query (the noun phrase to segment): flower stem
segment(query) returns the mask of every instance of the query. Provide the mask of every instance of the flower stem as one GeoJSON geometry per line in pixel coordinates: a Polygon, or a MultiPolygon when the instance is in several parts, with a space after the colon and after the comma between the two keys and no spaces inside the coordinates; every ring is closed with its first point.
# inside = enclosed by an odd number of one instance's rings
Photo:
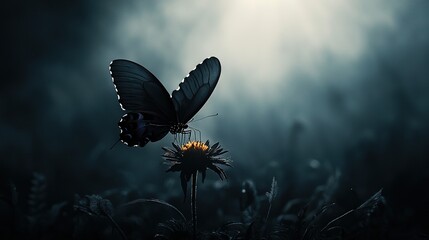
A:
{"type": "Polygon", "coordinates": [[[192,174],[191,194],[191,211],[192,215],[193,233],[193,239],[196,240],[197,218],[196,210],[197,212],[196,203],[197,185],[197,178],[198,172],[194,172],[196,173],[192,174]]]}

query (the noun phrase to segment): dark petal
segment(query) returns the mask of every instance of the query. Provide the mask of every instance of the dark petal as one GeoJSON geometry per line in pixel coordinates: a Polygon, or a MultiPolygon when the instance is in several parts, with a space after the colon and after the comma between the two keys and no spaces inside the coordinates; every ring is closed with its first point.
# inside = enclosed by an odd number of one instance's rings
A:
{"type": "Polygon", "coordinates": [[[224,165],[230,167],[234,167],[228,162],[220,162],[218,163],[214,162],[212,163],[217,164],[224,165]]]}
{"type": "Polygon", "coordinates": [[[220,158],[216,158],[212,157],[213,158],[210,158],[211,163],[215,164],[219,164],[231,166],[230,165],[231,162],[225,159],[220,158]]]}
{"type": "Polygon", "coordinates": [[[223,175],[223,179],[227,179],[227,177],[223,169],[215,165],[213,166],[218,169],[221,173],[223,175]]]}
{"type": "Polygon", "coordinates": [[[233,167],[229,162],[225,162],[227,163],[222,164],[228,166],[229,167],[233,167]]]}
{"type": "Polygon", "coordinates": [[[165,154],[161,155],[165,160],[167,158],[178,159],[178,156],[174,154],[168,153],[163,153],[165,154]]]}
{"type": "Polygon", "coordinates": [[[224,177],[225,181],[227,178],[227,176],[224,170],[218,167],[217,167],[221,172],[224,177]]]}
{"type": "Polygon", "coordinates": [[[174,154],[169,153],[165,153],[161,156],[164,158],[176,158],[178,157],[174,154]]]}
{"type": "Polygon", "coordinates": [[[163,156],[172,156],[176,155],[174,151],[165,151],[163,154],[163,156]]]}
{"type": "Polygon", "coordinates": [[[172,149],[166,147],[162,147],[162,148],[165,152],[175,154],[176,152],[172,149]]]}
{"type": "Polygon", "coordinates": [[[215,151],[215,148],[211,148],[207,151],[206,155],[209,156],[213,156],[213,152],[215,151]]]}
{"type": "Polygon", "coordinates": [[[182,169],[182,168],[181,164],[176,164],[172,165],[168,170],[167,168],[166,172],[174,172],[181,171],[182,169]]]}
{"type": "Polygon", "coordinates": [[[165,161],[174,162],[181,162],[181,160],[177,158],[173,158],[175,157],[171,158],[171,157],[166,158],[168,157],[164,158],[165,161]]]}
{"type": "Polygon", "coordinates": [[[219,148],[217,149],[211,153],[211,154],[215,156],[215,155],[218,156],[216,155],[221,155],[228,152],[229,151],[224,150],[226,151],[223,151],[223,148],[219,148]]]}
{"type": "Polygon", "coordinates": [[[205,143],[205,145],[209,147],[210,148],[209,144],[209,140],[208,139],[205,143]]]}
{"type": "Polygon", "coordinates": [[[206,170],[205,168],[202,172],[201,170],[202,176],[202,183],[204,183],[206,176],[206,170]]]}
{"type": "Polygon", "coordinates": [[[218,142],[214,144],[211,149],[212,149],[212,151],[216,149],[219,145],[219,142],[218,142]]]}
{"type": "Polygon", "coordinates": [[[177,150],[177,153],[181,153],[181,148],[177,145],[174,143],[172,143],[173,147],[177,150]]]}
{"type": "Polygon", "coordinates": [[[209,165],[208,168],[209,168],[219,175],[220,179],[223,180],[224,180],[224,173],[222,173],[223,171],[218,167],[214,165],[209,165]]]}
{"type": "Polygon", "coordinates": [[[218,155],[223,154],[229,152],[225,150],[222,149],[224,148],[218,147],[215,152],[214,150],[213,152],[218,155]]]}
{"type": "Polygon", "coordinates": [[[181,181],[181,185],[184,195],[184,201],[185,201],[187,193],[187,183],[186,174],[182,171],[180,175],[181,181]]]}
{"type": "Polygon", "coordinates": [[[177,163],[178,164],[182,162],[178,159],[174,158],[166,158],[163,160],[167,161],[172,162],[175,164],[177,163]]]}
{"type": "Polygon", "coordinates": [[[221,152],[223,149],[219,147],[215,149],[213,148],[211,149],[210,154],[211,155],[219,155],[217,153],[221,152]]]}

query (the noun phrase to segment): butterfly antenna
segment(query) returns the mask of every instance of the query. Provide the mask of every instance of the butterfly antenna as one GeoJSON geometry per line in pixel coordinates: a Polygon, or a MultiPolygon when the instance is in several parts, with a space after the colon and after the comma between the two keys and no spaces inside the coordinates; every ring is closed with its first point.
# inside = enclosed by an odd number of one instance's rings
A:
{"type": "Polygon", "coordinates": [[[117,144],[118,143],[120,142],[120,137],[110,148],[109,150],[112,150],[117,144]]]}
{"type": "Polygon", "coordinates": [[[218,116],[220,114],[217,113],[215,114],[209,115],[195,120],[193,117],[188,123],[192,122],[196,122],[202,120],[206,118],[218,116]]]}

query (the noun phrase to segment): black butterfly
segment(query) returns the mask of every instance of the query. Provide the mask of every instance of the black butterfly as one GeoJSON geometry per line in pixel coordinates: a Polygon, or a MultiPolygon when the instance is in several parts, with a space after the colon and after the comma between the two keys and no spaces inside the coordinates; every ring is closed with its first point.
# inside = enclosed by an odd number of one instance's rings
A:
{"type": "Polygon", "coordinates": [[[198,112],[208,99],[213,91],[219,79],[221,71],[221,66],[219,60],[215,57],[211,57],[206,59],[193,70],[189,74],[179,85],[178,89],[173,91],[171,97],[162,84],[152,73],[142,66],[132,61],[119,59],[111,62],[110,67],[110,73],[118,95],[118,99],[122,109],[128,111],[121,119],[118,124],[121,131],[120,136],[120,140],[128,146],[138,146],[143,147],[150,141],[154,142],[160,140],[170,131],[172,134],[183,133],[188,126],[188,121],[198,112]]]}

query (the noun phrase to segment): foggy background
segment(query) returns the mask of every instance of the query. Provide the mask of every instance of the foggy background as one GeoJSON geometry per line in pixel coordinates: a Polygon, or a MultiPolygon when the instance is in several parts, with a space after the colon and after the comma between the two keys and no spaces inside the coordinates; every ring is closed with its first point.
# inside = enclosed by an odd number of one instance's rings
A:
{"type": "Polygon", "coordinates": [[[233,161],[234,168],[226,170],[230,180],[221,184],[214,174],[208,174],[208,182],[200,186],[202,194],[207,193],[215,199],[217,192],[209,191],[211,187],[239,186],[243,180],[253,179],[261,192],[268,191],[272,177],[276,176],[284,198],[303,195],[311,191],[336,171],[341,173],[341,185],[346,195],[352,189],[362,200],[382,188],[388,202],[398,216],[415,223],[428,217],[427,201],[429,132],[429,2],[422,0],[401,1],[384,0],[326,1],[304,0],[262,0],[204,1],[55,1],[9,3],[2,11],[2,86],[0,90],[0,152],[0,178],[2,182],[14,182],[24,193],[33,172],[44,173],[48,181],[49,200],[53,202],[72,198],[74,194],[99,194],[110,189],[132,188],[142,192],[143,196],[167,200],[167,194],[182,198],[178,175],[164,173],[166,166],[162,164],[162,146],[171,146],[174,137],[170,134],[160,142],[150,143],[145,148],[129,148],[121,143],[109,150],[119,136],[118,121],[124,113],[119,106],[108,68],[112,59],[123,58],[140,63],[157,76],[170,93],[187,74],[207,57],[216,56],[222,63],[222,74],[215,91],[196,117],[220,113],[217,117],[208,118],[190,125],[202,131],[202,140],[219,141],[233,161]]]}

